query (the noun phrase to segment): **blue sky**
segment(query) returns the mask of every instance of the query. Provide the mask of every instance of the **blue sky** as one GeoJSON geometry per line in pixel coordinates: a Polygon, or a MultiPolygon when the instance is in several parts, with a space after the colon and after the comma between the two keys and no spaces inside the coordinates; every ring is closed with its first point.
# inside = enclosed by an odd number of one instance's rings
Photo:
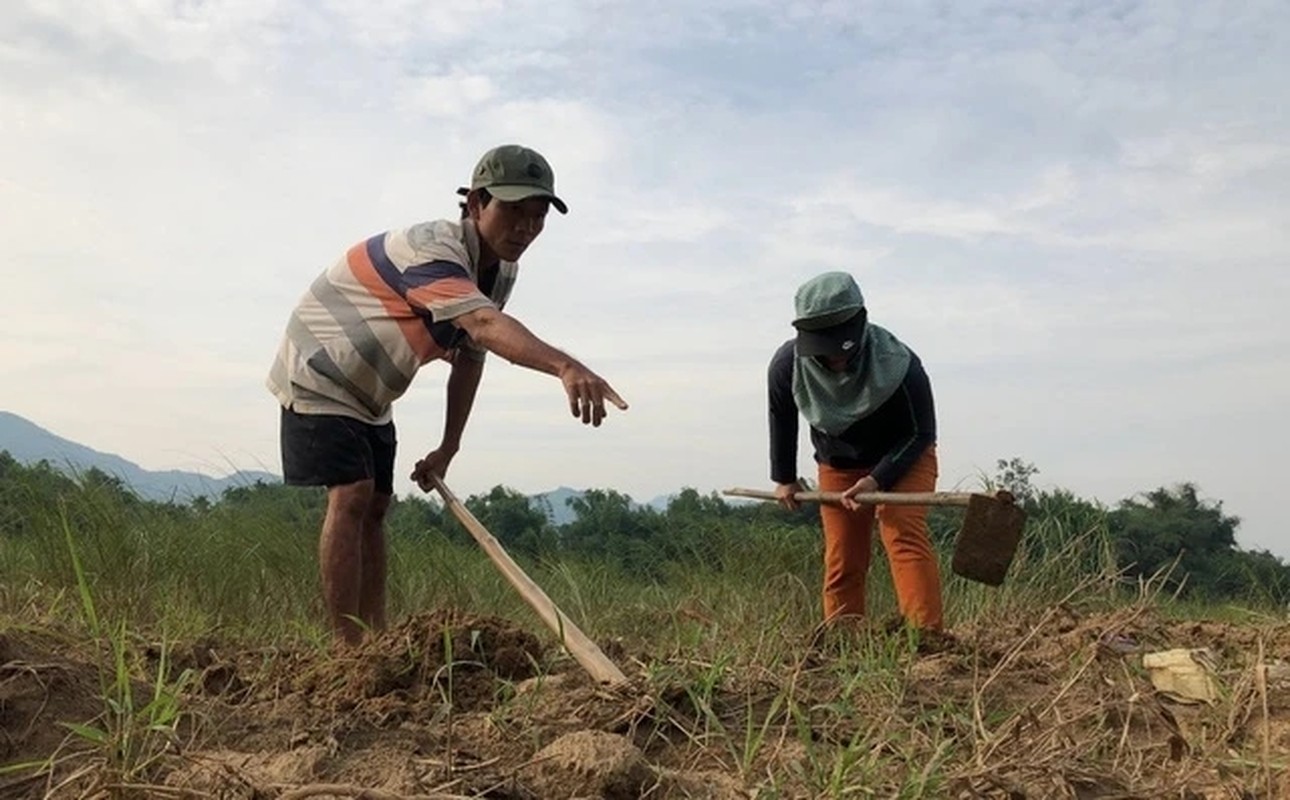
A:
{"type": "MultiPolygon", "coordinates": [[[[546,153],[570,207],[526,256],[510,310],[537,333],[602,372],[633,405],[595,431],[572,422],[555,381],[494,360],[449,483],[463,496],[501,483],[534,493],[560,485],[615,488],[644,499],[685,486],[766,485],[764,365],[789,332],[793,288],[822,269],[850,269],[866,291],[872,316],[918,350],[932,375],[941,425],[942,486],[971,486],[1001,458],[1020,456],[1040,466],[1039,481],[1109,502],[1186,479],[1243,519],[1240,542],[1290,556],[1280,460],[1290,447],[1287,298],[1290,294],[1290,112],[1283,87],[1290,70],[1290,7],[1278,2],[709,2],[489,2],[452,3],[231,0],[73,2],[10,0],[0,18],[0,215],[7,286],[0,298],[0,404],[62,435],[156,468],[278,467],[275,403],[262,384],[290,308],[315,275],[356,240],[386,228],[456,213],[454,190],[488,146],[518,140],[546,153]]],[[[398,407],[401,476],[439,439],[445,369],[430,365],[398,407]]]]}

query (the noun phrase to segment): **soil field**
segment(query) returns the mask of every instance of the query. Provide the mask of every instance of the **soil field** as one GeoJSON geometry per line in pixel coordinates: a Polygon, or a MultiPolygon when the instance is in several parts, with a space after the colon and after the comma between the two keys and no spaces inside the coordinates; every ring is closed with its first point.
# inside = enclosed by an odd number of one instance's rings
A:
{"type": "Polygon", "coordinates": [[[351,651],[243,647],[211,639],[168,646],[136,641],[122,657],[135,666],[123,695],[107,645],[71,640],[58,632],[16,627],[0,634],[0,766],[0,797],[364,798],[724,798],[837,796],[987,798],[1290,798],[1290,626],[1165,622],[1143,608],[1091,615],[1055,606],[1003,625],[958,628],[952,637],[918,643],[880,629],[822,643],[805,638],[794,658],[775,665],[708,664],[676,656],[662,659],[601,643],[631,680],[619,687],[596,686],[557,648],[512,621],[448,610],[410,617],[351,651]],[[1200,703],[1159,689],[1142,662],[1147,652],[1193,648],[1216,696],[1200,703]],[[868,672],[856,654],[882,652],[889,668],[868,672]],[[168,701],[178,716],[159,714],[168,701]]]}

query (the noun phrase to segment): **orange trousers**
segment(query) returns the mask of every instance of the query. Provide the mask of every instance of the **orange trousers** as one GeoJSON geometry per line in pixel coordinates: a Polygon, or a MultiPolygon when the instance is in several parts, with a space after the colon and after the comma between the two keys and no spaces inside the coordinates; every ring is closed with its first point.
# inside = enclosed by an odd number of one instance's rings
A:
{"type": "MultiPolygon", "coordinates": [[[[931,544],[926,520],[928,508],[921,506],[866,506],[853,513],[838,505],[821,505],[824,545],[823,611],[826,623],[844,616],[862,616],[865,612],[866,579],[872,553],[871,534],[875,515],[889,563],[900,611],[909,624],[919,629],[938,630],[943,626],[941,583],[937,558],[931,544]]],[[[898,492],[934,492],[938,471],[935,446],[928,448],[905,475],[890,490],[898,492]]],[[[822,491],[845,491],[870,471],[838,469],[819,463],[819,484],[822,491]]]]}

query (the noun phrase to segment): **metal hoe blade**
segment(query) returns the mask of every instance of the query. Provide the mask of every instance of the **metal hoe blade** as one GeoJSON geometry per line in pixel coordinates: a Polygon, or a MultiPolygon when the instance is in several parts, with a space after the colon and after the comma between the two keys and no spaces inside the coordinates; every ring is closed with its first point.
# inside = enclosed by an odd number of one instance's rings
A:
{"type": "Polygon", "coordinates": [[[986,494],[974,494],[969,498],[962,526],[957,537],[951,565],[954,573],[965,578],[993,586],[1001,585],[1014,556],[1024,528],[1026,516],[1024,510],[1010,500],[986,494]]]}

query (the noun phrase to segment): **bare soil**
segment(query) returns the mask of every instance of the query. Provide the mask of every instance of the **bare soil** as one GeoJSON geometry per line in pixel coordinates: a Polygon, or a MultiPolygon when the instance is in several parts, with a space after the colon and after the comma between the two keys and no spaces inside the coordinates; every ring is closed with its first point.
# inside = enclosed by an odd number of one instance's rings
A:
{"type": "MultiPolygon", "coordinates": [[[[987,627],[961,626],[954,635],[901,650],[899,671],[869,678],[839,667],[838,651],[804,641],[796,663],[736,668],[705,684],[706,665],[671,659],[672,670],[651,669],[610,649],[632,680],[621,688],[596,686],[565,656],[511,621],[450,610],[411,617],[354,649],[330,652],[307,648],[250,649],[208,639],[171,648],[169,675],[192,675],[182,696],[183,724],[154,739],[148,764],[134,771],[62,723],[81,723],[104,728],[104,654],[51,632],[15,629],[0,633],[0,798],[80,797],[269,798],[333,797],[650,798],[826,797],[844,750],[870,765],[834,785],[880,797],[912,796],[910,786],[923,785],[922,796],[961,798],[1290,798],[1290,626],[1163,621],[1144,609],[1088,614],[1058,606],[987,627]],[[1220,696],[1214,703],[1184,703],[1157,693],[1141,665],[1141,653],[1170,648],[1207,648],[1213,655],[1220,696]]],[[[161,648],[141,642],[135,655],[145,670],[161,664],[161,648]]],[[[140,680],[134,696],[147,699],[154,686],[140,680]]]]}

